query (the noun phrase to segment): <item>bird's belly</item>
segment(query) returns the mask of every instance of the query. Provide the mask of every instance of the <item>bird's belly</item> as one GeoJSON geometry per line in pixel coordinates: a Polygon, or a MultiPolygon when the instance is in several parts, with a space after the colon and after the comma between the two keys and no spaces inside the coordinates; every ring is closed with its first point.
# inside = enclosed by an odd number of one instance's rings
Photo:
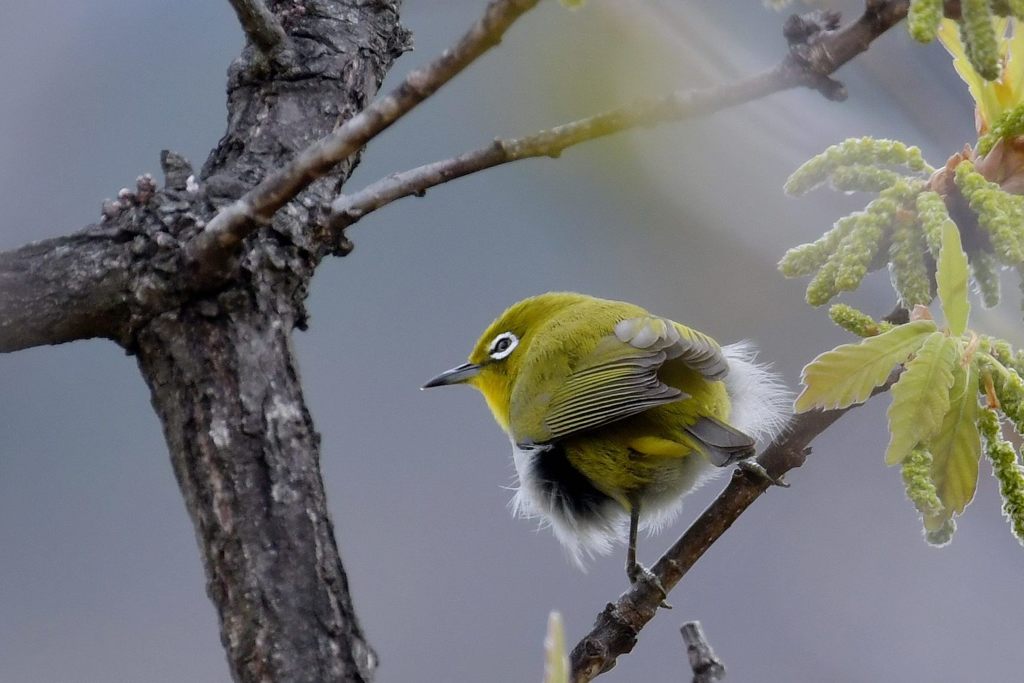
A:
{"type": "Polygon", "coordinates": [[[540,518],[550,525],[556,537],[581,568],[584,556],[609,552],[615,541],[622,537],[625,511],[619,502],[603,492],[569,462],[565,449],[558,445],[551,445],[529,448],[513,445],[513,455],[519,481],[512,502],[514,514],[528,518],[540,518]]]}
{"type": "Polygon", "coordinates": [[[529,511],[546,515],[557,514],[577,523],[601,516],[608,505],[618,505],[614,498],[601,490],[570,461],[567,450],[560,444],[550,444],[534,448],[514,446],[514,459],[522,495],[529,499],[520,502],[531,507],[529,511]]]}
{"type": "Polygon", "coordinates": [[[641,506],[641,527],[656,528],[669,521],[679,509],[682,497],[719,471],[702,454],[694,452],[680,457],[654,457],[635,453],[625,446],[611,442],[595,433],[594,440],[579,437],[535,448],[514,447],[514,457],[519,483],[513,502],[516,513],[526,517],[540,517],[550,523],[556,536],[578,560],[582,551],[607,551],[613,542],[622,538],[632,500],[641,506]]]}
{"type": "Polygon", "coordinates": [[[683,496],[704,481],[715,469],[704,454],[693,449],[695,445],[689,438],[674,440],[640,438],[635,435],[619,435],[623,438],[609,438],[598,431],[590,435],[583,435],[566,441],[564,446],[569,462],[576,468],[599,490],[618,501],[628,510],[634,501],[640,502],[643,516],[659,506],[683,496]],[[652,445],[663,448],[649,448],[647,452],[637,450],[636,446],[641,444],[645,447],[652,445]]]}
{"type": "Polygon", "coordinates": [[[610,439],[598,431],[591,435],[568,440],[564,446],[568,461],[582,473],[594,487],[617,502],[620,509],[625,513],[635,504],[640,507],[640,527],[646,529],[657,529],[672,521],[681,508],[684,497],[721,471],[710,462],[705,455],[689,447],[670,455],[638,452],[627,445],[634,439],[610,439]]]}

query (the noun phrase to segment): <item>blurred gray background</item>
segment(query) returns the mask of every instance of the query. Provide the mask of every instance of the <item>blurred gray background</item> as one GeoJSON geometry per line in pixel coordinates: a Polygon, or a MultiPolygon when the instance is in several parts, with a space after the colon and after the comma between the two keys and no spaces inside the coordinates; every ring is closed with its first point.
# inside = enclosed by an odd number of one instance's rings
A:
{"type": "MultiPolygon", "coordinates": [[[[780,185],[801,160],[850,135],[891,136],[920,145],[934,165],[973,138],[972,106],[941,47],[912,45],[901,25],[840,74],[852,97],[840,106],[809,92],[787,92],[708,119],[642,131],[572,149],[560,159],[527,161],[471,177],[390,206],[351,229],[356,252],[320,268],[311,297],[312,328],[296,337],[309,403],[323,437],[323,466],[338,539],[362,622],[381,659],[378,681],[539,681],[546,613],[562,610],[571,643],[585,633],[598,611],[625,588],[622,552],[594,561],[585,575],[570,565],[550,533],[509,515],[510,448],[477,394],[466,388],[420,393],[422,381],[462,360],[485,325],[512,301],[544,290],[569,289],[636,302],[728,341],[753,337],[793,388],[803,363],[848,337],[802,301],[804,282],[784,281],[773,266],[786,247],[816,237],[837,217],[866,201],[822,191],[800,201],[784,197],[780,185]]],[[[699,617],[735,681],[911,681],[1018,680],[1024,663],[1020,639],[1024,554],[1001,517],[989,466],[983,461],[979,493],[949,548],[928,548],[896,472],[883,466],[885,399],[850,414],[818,441],[808,465],[790,475],[791,489],[770,491],[718,542],[672,595],[675,611],[661,612],[607,681],[688,681],[677,627],[699,617]]],[[[95,341],[0,355],[0,682],[225,681],[229,677],[195,542],[147,392],[132,360],[110,343],[95,341]]],[[[160,148],[183,152],[198,166],[223,130],[225,70],[243,42],[227,3],[202,0],[73,3],[39,0],[0,8],[0,249],[68,232],[98,218],[100,203],[144,171],[157,171],[160,148]]],[[[678,0],[593,0],[575,13],[550,0],[518,23],[498,48],[370,146],[348,188],[356,189],[385,174],[481,145],[496,135],[521,134],[669,88],[713,83],[766,68],[782,56],[782,18],[756,2],[709,3],[678,0]]],[[[400,60],[386,87],[451,43],[480,12],[484,0],[406,0],[404,15],[417,49],[400,60]]],[[[641,556],[650,563],[721,487],[719,480],[691,497],[677,525],[641,543],[641,556]]],[[[1022,341],[1017,303],[1010,300],[1003,309],[975,314],[974,326],[1022,341]]],[[[891,309],[892,293],[879,273],[851,301],[878,315],[891,309]]],[[[857,15],[861,3],[844,2],[847,19],[857,15]]]]}

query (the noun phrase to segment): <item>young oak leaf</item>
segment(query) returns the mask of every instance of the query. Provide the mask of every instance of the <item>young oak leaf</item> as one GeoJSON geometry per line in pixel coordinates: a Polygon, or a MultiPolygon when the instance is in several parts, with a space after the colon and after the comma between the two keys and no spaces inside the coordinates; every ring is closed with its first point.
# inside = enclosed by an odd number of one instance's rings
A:
{"type": "Polygon", "coordinates": [[[892,390],[893,398],[888,413],[891,439],[886,453],[886,464],[891,465],[899,464],[920,443],[930,441],[938,432],[942,421],[950,405],[950,389],[953,383],[953,367],[957,360],[957,341],[939,332],[934,332],[924,340],[915,358],[908,363],[904,372],[892,390]]]}
{"type": "MultiPolygon", "coordinates": [[[[949,395],[950,405],[934,438],[930,441],[929,448],[932,455],[931,477],[945,509],[945,519],[954,514],[961,514],[973,498],[977,485],[981,444],[977,423],[979,406],[977,390],[977,375],[973,366],[964,367],[959,363],[954,363],[953,371],[954,379],[949,395]]],[[[930,531],[941,526],[946,519],[925,520],[930,531]]]]}
{"type": "Polygon", "coordinates": [[[942,244],[938,259],[936,276],[938,293],[947,324],[952,335],[958,337],[963,334],[966,329],[970,308],[967,289],[968,281],[968,259],[962,247],[959,231],[954,222],[950,220],[944,223],[942,235],[942,244]]]}
{"type": "Polygon", "coordinates": [[[805,387],[795,403],[795,411],[799,413],[816,408],[828,409],[843,408],[866,400],[874,388],[883,383],[895,366],[902,363],[921,347],[925,337],[936,330],[936,324],[930,320],[918,320],[894,328],[882,334],[868,338],[856,344],[846,344],[821,354],[804,367],[801,380],[805,387]]]}

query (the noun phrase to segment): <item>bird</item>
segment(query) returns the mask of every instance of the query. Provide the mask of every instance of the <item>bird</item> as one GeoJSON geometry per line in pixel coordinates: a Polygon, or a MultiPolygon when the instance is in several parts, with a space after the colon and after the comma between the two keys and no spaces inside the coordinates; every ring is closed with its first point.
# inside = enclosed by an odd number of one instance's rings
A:
{"type": "Polygon", "coordinates": [[[538,518],[549,526],[575,563],[583,568],[585,558],[607,553],[626,535],[626,573],[631,583],[655,578],[637,559],[637,537],[639,529],[656,529],[674,518],[684,497],[722,469],[754,455],[757,442],[770,440],[784,429],[790,398],[787,389],[769,366],[756,362],[756,350],[747,342],[722,347],[710,336],[633,304],[571,292],[548,292],[514,303],[484,330],[466,362],[429,380],[422,388],[467,384],[480,391],[497,422],[511,440],[517,481],[511,507],[519,517],[538,518]]]}

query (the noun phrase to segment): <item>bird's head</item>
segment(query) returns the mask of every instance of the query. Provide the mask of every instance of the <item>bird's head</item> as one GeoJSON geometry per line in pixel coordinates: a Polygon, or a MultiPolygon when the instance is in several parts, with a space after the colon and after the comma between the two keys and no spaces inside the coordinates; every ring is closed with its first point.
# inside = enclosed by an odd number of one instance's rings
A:
{"type": "Polygon", "coordinates": [[[453,368],[428,381],[423,388],[461,384],[469,384],[482,392],[498,423],[508,432],[509,404],[513,387],[527,352],[543,333],[543,328],[550,318],[563,309],[585,299],[583,295],[559,292],[543,294],[520,301],[509,308],[487,327],[476,343],[466,363],[453,368]]]}

